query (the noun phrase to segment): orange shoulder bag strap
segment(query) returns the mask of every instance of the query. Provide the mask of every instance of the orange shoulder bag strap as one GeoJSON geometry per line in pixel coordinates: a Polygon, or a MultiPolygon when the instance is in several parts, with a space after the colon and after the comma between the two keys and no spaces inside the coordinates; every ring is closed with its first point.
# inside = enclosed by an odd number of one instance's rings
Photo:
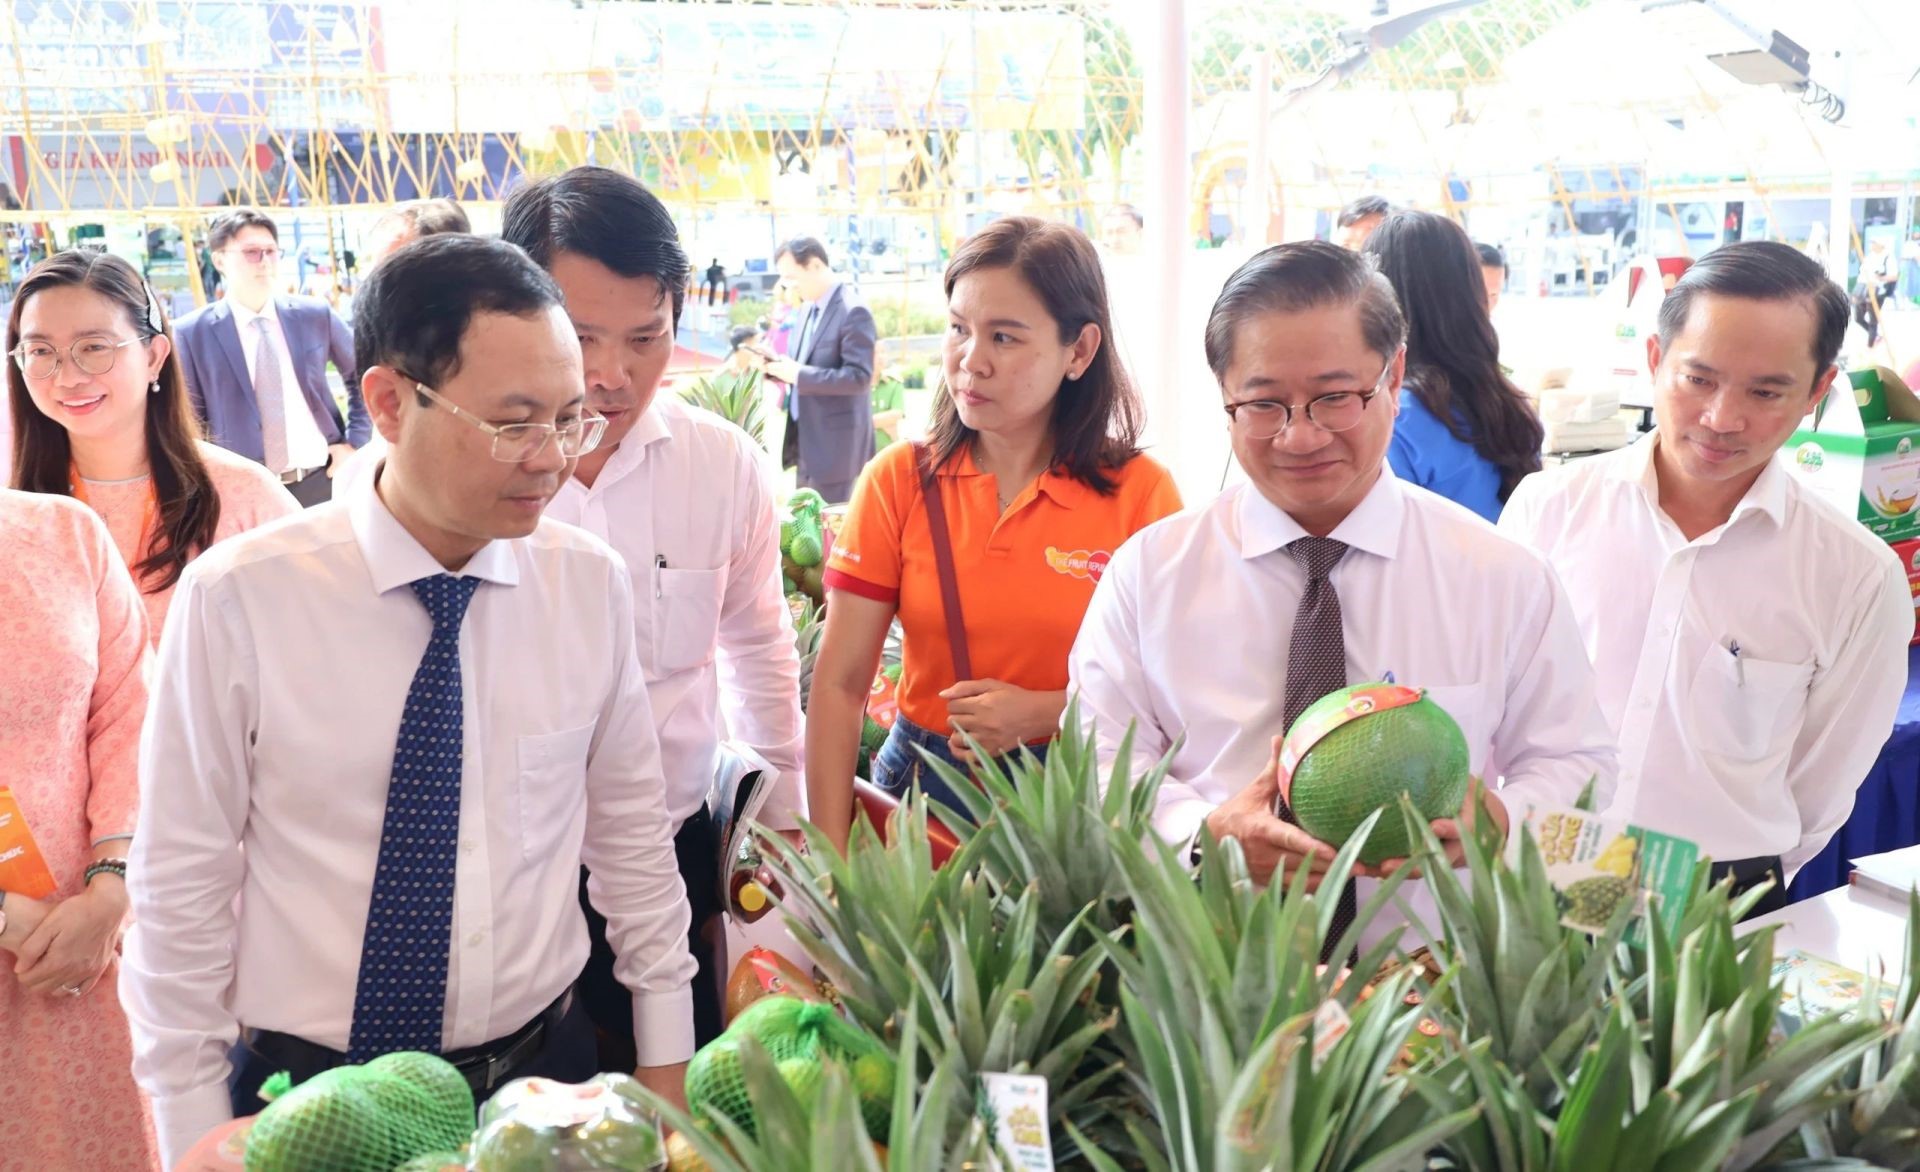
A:
{"type": "Polygon", "coordinates": [[[928,445],[917,441],[913,446],[915,463],[928,515],[951,655],[957,680],[962,681],[974,679],[961,607],[948,523],[941,493],[933,470],[928,445]]]}

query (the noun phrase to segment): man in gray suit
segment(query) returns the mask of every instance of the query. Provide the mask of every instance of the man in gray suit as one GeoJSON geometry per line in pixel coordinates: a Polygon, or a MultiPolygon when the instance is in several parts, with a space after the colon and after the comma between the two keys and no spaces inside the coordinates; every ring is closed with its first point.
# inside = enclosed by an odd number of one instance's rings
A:
{"type": "Polygon", "coordinates": [[[874,453],[871,399],[876,339],[875,319],[854,290],[830,268],[825,248],[817,239],[801,236],[781,246],[774,259],[782,279],[792,285],[809,305],[786,358],[768,362],[766,374],[788,384],[788,418],[783,454],[785,466],[798,468],[798,485],[815,489],[830,503],[847,502],[862,468],[874,453]]]}
{"type": "Polygon", "coordinates": [[[329,500],[335,467],[370,437],[370,423],[359,386],[349,325],[322,300],[277,292],[280,250],[273,220],[253,209],[239,208],[220,215],[210,227],[208,245],[225,287],[225,297],[177,321],[173,333],[192,401],[212,443],[267,465],[302,504],[309,506],[329,500]],[[326,366],[330,359],[344,382],[349,407],[344,419],[327,383],[326,366]]]}

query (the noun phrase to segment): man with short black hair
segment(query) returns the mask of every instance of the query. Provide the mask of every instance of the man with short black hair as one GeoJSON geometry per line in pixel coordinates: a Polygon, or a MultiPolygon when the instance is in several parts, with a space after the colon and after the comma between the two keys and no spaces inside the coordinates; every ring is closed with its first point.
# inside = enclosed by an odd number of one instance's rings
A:
{"type": "Polygon", "coordinates": [[[237,208],[217,216],[209,229],[208,248],[225,284],[226,296],[174,323],[175,346],[193,403],[211,442],[266,465],[302,504],[310,506],[329,499],[335,470],[372,433],[360,388],[351,329],[323,299],[282,293],[278,283],[280,252],[275,222],[253,208],[237,208]],[[329,359],[344,382],[348,407],[344,419],[325,376],[329,359]]]}
{"type": "Polygon", "coordinates": [[[1497,306],[1508,276],[1508,264],[1502,251],[1495,245],[1476,242],[1474,246],[1478,255],[1487,298],[1487,308],[1490,314],[1497,306]]]}
{"type": "Polygon", "coordinates": [[[1385,198],[1375,193],[1357,198],[1341,209],[1336,219],[1335,243],[1352,251],[1359,251],[1364,245],[1374,229],[1394,211],[1393,207],[1385,198]]]}
{"type": "MultiPolygon", "coordinates": [[[[763,763],[773,795],[760,818],[765,825],[792,832],[804,814],[798,657],[781,578],[774,490],[762,449],[740,429],[659,389],[673,349],[689,264],[668,208],[636,178],[603,167],[580,167],[529,183],[512,194],[503,212],[503,237],[525,249],[556,280],[583,351],[587,407],[610,421],[601,446],[581,457],[547,514],[585,529],[616,548],[633,578],[635,639],[661,747],[676,854],[692,911],[689,946],[701,968],[692,988],[696,1040],[709,1041],[721,1031],[720,841],[707,797],[718,776],[728,791],[763,763]]],[[[631,1068],[631,1000],[615,976],[615,958],[589,905],[594,951],[582,979],[582,995],[601,1032],[603,1069],[631,1068]]]]}
{"type": "Polygon", "coordinates": [[[1657,333],[1646,342],[1658,429],[1629,448],[1538,473],[1517,486],[1499,527],[1545,554],[1560,572],[1599,675],[1601,703],[1620,744],[1620,782],[1611,812],[1638,824],[1697,841],[1741,890],[1774,881],[1758,912],[1785,905],[1784,884],[1839,828],[1889,731],[1905,685],[1913,603],[1899,561],[1879,538],[1814,495],[1775,454],[1841,377],[1835,364],[1847,324],[1848,300],[1818,264],[1784,243],[1744,242],[1724,246],[1692,264],[1660,306],[1657,333]]]}
{"type": "Polygon", "coordinates": [[[791,284],[808,306],[786,357],[767,363],[767,375],[788,384],[786,433],[783,444],[783,464],[797,469],[799,486],[815,488],[829,503],[846,503],[861,470],[874,453],[871,400],[877,332],[872,315],[853,288],[831,269],[825,247],[814,237],[798,237],[781,246],[774,259],[782,280],[791,284]]]}
{"type": "Polygon", "coordinates": [[[481,1097],[520,1075],[580,1082],[596,1070],[592,1027],[572,990],[589,948],[575,892],[585,860],[631,998],[641,1081],[679,1099],[692,1041],[686,895],[675,868],[660,753],[636,647],[632,579],[601,540],[541,515],[576,459],[592,452],[604,424],[584,410],[580,348],[553,281],[513,245],[451,234],[405,248],[373,271],[358,301],[358,354],[371,413],[390,445],[385,461],[344,499],[216,545],[190,565],[179,583],[158,661],[140,756],[142,808],[127,878],[134,918],[119,986],[134,1036],[134,1075],[151,1098],[168,1167],[209,1128],[261,1106],[256,1089],[277,1070],[302,1082],[323,1070],[404,1049],[444,1054],[481,1097]],[[341,671],[340,646],[352,648],[352,670],[341,671]]]}

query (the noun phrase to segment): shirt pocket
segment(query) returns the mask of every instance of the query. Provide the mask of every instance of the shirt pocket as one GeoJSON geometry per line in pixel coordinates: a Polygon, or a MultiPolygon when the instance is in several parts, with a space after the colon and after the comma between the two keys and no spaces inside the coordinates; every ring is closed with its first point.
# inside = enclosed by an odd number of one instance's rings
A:
{"type": "MultiPolygon", "coordinates": [[[[1427,699],[1445,711],[1459,725],[1467,746],[1471,771],[1479,776],[1486,768],[1493,730],[1498,728],[1501,711],[1488,712],[1487,691],[1476,683],[1450,685],[1422,685],[1427,699]]],[[[1490,786],[1497,785],[1497,779],[1486,778],[1490,786]]]]}
{"type": "Polygon", "coordinates": [[[595,725],[559,732],[518,736],[516,743],[518,830],[524,861],[539,864],[551,859],[570,829],[580,822],[586,795],[586,771],[595,725]]]}
{"type": "Polygon", "coordinates": [[[1711,646],[1696,669],[1687,701],[1688,731],[1700,750],[1736,761],[1755,762],[1784,753],[1799,730],[1813,668],[1810,664],[1763,660],[1747,655],[1736,656],[1724,646],[1711,646]]]}
{"type": "Polygon", "coordinates": [[[655,571],[655,597],[653,604],[652,672],[656,677],[703,666],[713,661],[717,645],[718,626],[725,583],[725,569],[680,569],[662,568],[655,571]]]}

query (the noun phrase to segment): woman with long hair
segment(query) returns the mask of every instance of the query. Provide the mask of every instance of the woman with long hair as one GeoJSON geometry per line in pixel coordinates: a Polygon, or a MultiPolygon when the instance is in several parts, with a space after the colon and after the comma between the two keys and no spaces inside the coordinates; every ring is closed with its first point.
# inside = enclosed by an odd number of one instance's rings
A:
{"type": "Polygon", "coordinates": [[[943,351],[944,381],[926,444],[892,444],[865,468],[824,576],[831,593],[808,706],[806,753],[810,816],[843,850],[852,818],[852,786],[863,713],[887,632],[897,614],[903,629],[899,716],[873,762],[874,783],[897,793],[915,782],[953,808],[959,803],[921,763],[919,749],[964,769],[972,764],[971,746],[996,757],[1026,746],[1041,752],[1057,730],[1066,701],[1067,657],[1095,585],[1113,551],[1135,531],[1179,509],[1179,496],[1167,469],[1139,452],[1140,399],[1111,345],[1111,319],[1100,261],[1089,238],[1070,225],[1012,216],[994,221],[959,247],[944,273],[949,320],[943,351]]]}
{"type": "Polygon", "coordinates": [[[1540,468],[1544,430],[1533,407],[1501,367],[1498,338],[1490,318],[1478,251],[1463,229],[1451,220],[1430,212],[1408,211],[1392,214],[1375,229],[1362,248],[1393,286],[1408,323],[1406,374],[1388,459],[1396,475],[1455,501],[1493,522],[1519,480],[1540,468]]]}
{"type": "Polygon", "coordinates": [[[202,441],[162,310],[153,294],[129,262],[108,254],[67,250],[37,264],[18,287],[7,326],[9,404],[13,425],[13,488],[75,497],[100,513],[147,603],[150,638],[157,643],[172,590],[187,563],[215,541],[300,510],[296,501],[265,467],[202,441]]]}

